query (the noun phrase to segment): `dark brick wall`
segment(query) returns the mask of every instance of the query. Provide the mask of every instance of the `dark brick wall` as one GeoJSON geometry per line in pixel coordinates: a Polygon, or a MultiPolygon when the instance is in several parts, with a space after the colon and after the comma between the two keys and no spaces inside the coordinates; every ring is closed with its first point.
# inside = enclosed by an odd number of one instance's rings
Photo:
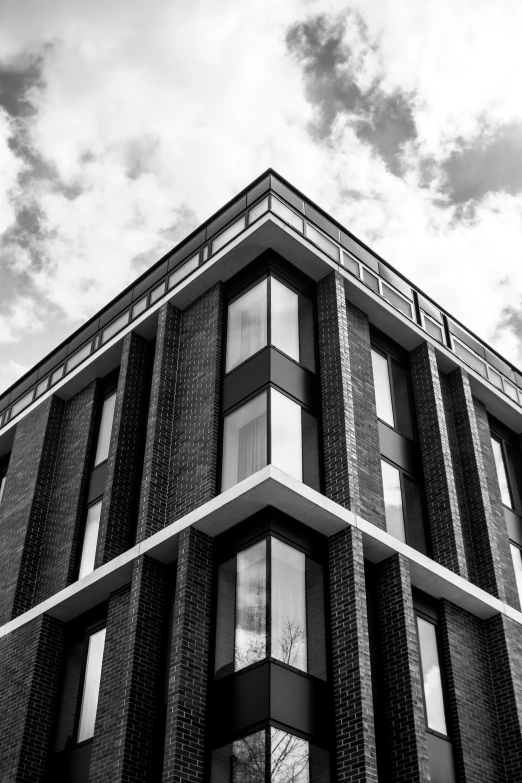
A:
{"type": "Polygon", "coordinates": [[[171,460],[174,411],[176,390],[181,312],[167,303],[160,309],[153,368],[142,480],[137,535],[137,542],[141,541],[165,527],[167,522],[169,471],[171,460]]]}
{"type": "Polygon", "coordinates": [[[73,582],[76,578],[75,565],[78,544],[84,520],[92,448],[95,430],[98,381],[96,379],[68,401],[65,406],[62,430],[49,506],[49,510],[42,547],[42,553],[36,588],[35,605],[73,582]]]}
{"type": "Polygon", "coordinates": [[[212,580],[212,539],[191,526],[180,533],[169,674],[167,709],[166,740],[163,773],[163,783],[203,783],[205,774],[205,726],[210,647],[210,619],[212,580]]]}
{"type": "Polygon", "coordinates": [[[505,777],[500,734],[498,728],[496,705],[492,682],[486,632],[483,621],[447,601],[441,601],[440,625],[453,729],[453,742],[458,780],[467,783],[504,783],[505,777]]]}
{"type": "Polygon", "coordinates": [[[134,562],[132,584],[113,596],[110,607],[107,629],[106,647],[90,774],[90,783],[141,783],[151,780],[158,763],[157,757],[160,690],[162,669],[162,645],[165,622],[165,606],[166,586],[163,566],[145,555],[134,562]]]}
{"type": "Polygon", "coordinates": [[[342,276],[333,272],[319,282],[317,292],[318,334],[320,377],[321,385],[325,493],[329,498],[385,529],[385,523],[379,441],[372,368],[368,319],[361,311],[346,301],[342,276]]]}
{"type": "Polygon", "coordinates": [[[505,599],[505,592],[502,577],[501,559],[488,488],[488,484],[482,455],[476,411],[466,371],[459,368],[447,376],[448,397],[451,408],[456,441],[458,445],[462,490],[464,497],[467,519],[464,532],[467,539],[465,543],[468,554],[468,579],[497,597],[505,599]]]}
{"type": "Polygon", "coordinates": [[[96,556],[96,567],[114,558],[133,545],[135,537],[139,491],[143,459],[143,446],[150,380],[149,370],[150,352],[149,342],[132,332],[124,337],[107,468],[107,476],[102,506],[96,556]]]}
{"type": "Polygon", "coordinates": [[[43,783],[48,758],[53,716],[57,698],[63,651],[63,627],[59,621],[43,615],[0,639],[0,769],[2,783],[43,783]]]}
{"type": "Polygon", "coordinates": [[[419,443],[421,452],[433,558],[447,568],[466,578],[468,574],[460,505],[458,496],[442,390],[435,351],[430,343],[423,343],[410,353],[410,366],[414,403],[418,427],[419,443]]]}
{"type": "Polygon", "coordinates": [[[179,363],[173,426],[173,448],[171,469],[169,478],[168,523],[183,516],[215,496],[217,489],[218,441],[220,418],[220,396],[223,326],[223,288],[218,284],[198,298],[182,315],[180,338],[179,363]]]}
{"type": "Polygon", "coordinates": [[[56,397],[50,397],[23,418],[17,425],[0,512],[0,551],[2,555],[2,567],[0,571],[0,623],[5,622],[30,608],[34,600],[36,576],[38,569],[60,437],[64,403],[56,397]]]}
{"type": "Polygon", "coordinates": [[[380,662],[387,729],[387,749],[390,783],[429,783],[430,777],[416,630],[408,562],[403,556],[396,554],[378,566],[377,595],[379,616],[380,662]]]}
{"type": "Polygon", "coordinates": [[[329,572],[333,687],[335,712],[337,783],[377,782],[377,770],[371,678],[362,534],[358,531],[349,527],[329,538],[329,572]]]}
{"type": "Polygon", "coordinates": [[[490,667],[499,726],[499,731],[506,773],[506,779],[509,783],[522,780],[522,627],[514,621],[502,615],[498,615],[485,622],[489,649],[490,667]]]}

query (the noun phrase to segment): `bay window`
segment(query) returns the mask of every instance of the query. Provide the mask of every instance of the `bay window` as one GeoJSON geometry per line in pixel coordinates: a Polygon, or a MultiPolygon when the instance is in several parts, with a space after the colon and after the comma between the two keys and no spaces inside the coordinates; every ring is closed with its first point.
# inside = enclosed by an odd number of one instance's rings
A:
{"type": "Polygon", "coordinates": [[[277,661],[322,679],[326,679],[326,666],[324,632],[324,595],[322,567],[301,551],[270,535],[242,551],[220,566],[218,574],[215,674],[219,678],[240,670],[266,659],[277,661]]]}

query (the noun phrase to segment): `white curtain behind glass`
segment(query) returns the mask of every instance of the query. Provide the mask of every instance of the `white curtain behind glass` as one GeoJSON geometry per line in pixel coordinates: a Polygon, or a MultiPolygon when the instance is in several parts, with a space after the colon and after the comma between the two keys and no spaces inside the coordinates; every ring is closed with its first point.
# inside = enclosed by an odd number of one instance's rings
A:
{"type": "Polygon", "coordinates": [[[258,396],[225,418],[224,427],[222,489],[223,491],[264,467],[267,463],[266,392],[258,396]]]}
{"type": "Polygon", "coordinates": [[[274,389],[271,389],[271,463],[295,478],[302,482],[302,442],[301,407],[284,395],[274,389]]]}
{"type": "Polygon", "coordinates": [[[271,344],[295,360],[299,362],[299,327],[298,304],[298,295],[275,279],[271,277],[271,344]]]}
{"type": "Polygon", "coordinates": [[[266,657],[266,588],[267,584],[266,567],[266,541],[262,541],[237,555],[236,610],[235,651],[235,671],[239,670],[266,657]]]}
{"type": "Polygon", "coordinates": [[[229,305],[228,312],[227,343],[226,372],[230,371],[235,367],[253,355],[267,344],[267,280],[265,279],[238,299],[229,305]]]}

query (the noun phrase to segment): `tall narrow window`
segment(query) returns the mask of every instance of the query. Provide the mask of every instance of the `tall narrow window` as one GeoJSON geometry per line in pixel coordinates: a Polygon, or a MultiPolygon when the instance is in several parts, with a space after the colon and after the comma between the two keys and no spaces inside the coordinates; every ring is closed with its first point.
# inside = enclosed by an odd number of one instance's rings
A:
{"type": "Polygon", "coordinates": [[[372,347],[371,352],[377,414],[378,418],[398,431],[402,435],[411,439],[414,437],[408,374],[407,369],[387,352],[379,348],[372,347]]]}
{"type": "Polygon", "coordinates": [[[84,536],[81,559],[79,570],[79,579],[92,572],[94,568],[99,529],[102,501],[102,499],[88,508],[84,536]]]}
{"type": "Polygon", "coordinates": [[[296,361],[299,361],[299,325],[298,294],[281,283],[276,278],[271,278],[271,343],[296,361]]]}
{"type": "Polygon", "coordinates": [[[492,436],[491,440],[500,490],[503,504],[513,509],[513,506],[508,477],[504,455],[501,441],[498,439],[492,436]]]}
{"type": "Polygon", "coordinates": [[[108,458],[113,421],[116,397],[116,391],[104,399],[98,436],[96,453],[94,465],[95,467],[104,461],[108,458]]]}
{"type": "Polygon", "coordinates": [[[377,412],[377,417],[394,428],[395,422],[393,411],[391,387],[388,366],[388,359],[372,347],[371,353],[377,412]]]}
{"type": "Polygon", "coordinates": [[[5,474],[0,476],[0,504],[1,504],[3,496],[6,479],[6,475],[5,474]]]}
{"type": "Polygon", "coordinates": [[[98,702],[104,646],[105,642],[106,629],[102,629],[89,637],[87,655],[80,707],[80,711],[77,736],[78,744],[93,737],[98,702]]]}
{"type": "Polygon", "coordinates": [[[432,623],[417,615],[417,625],[423,685],[424,701],[427,728],[447,736],[447,727],[444,706],[443,690],[437,643],[436,626],[432,623]]]}
{"type": "Polygon", "coordinates": [[[267,281],[266,278],[229,305],[228,312],[227,347],[226,372],[230,371],[247,359],[251,357],[267,344],[267,281]]]}
{"type": "Polygon", "coordinates": [[[519,547],[512,543],[510,543],[510,547],[511,553],[515,574],[519,597],[520,602],[522,606],[522,551],[519,547]]]}
{"type": "Polygon", "coordinates": [[[215,671],[217,677],[222,677],[270,657],[325,680],[326,674],[324,639],[324,601],[322,567],[300,551],[273,537],[269,537],[247,549],[220,566],[218,577],[218,603],[216,633],[215,671]]]}
{"type": "Polygon", "coordinates": [[[222,489],[225,490],[256,472],[267,464],[267,396],[265,392],[247,403],[232,413],[225,417],[223,440],[223,462],[222,489]]]}
{"type": "Polygon", "coordinates": [[[387,532],[402,541],[406,541],[403,504],[399,470],[383,460],[381,460],[386,520],[387,532]]]}

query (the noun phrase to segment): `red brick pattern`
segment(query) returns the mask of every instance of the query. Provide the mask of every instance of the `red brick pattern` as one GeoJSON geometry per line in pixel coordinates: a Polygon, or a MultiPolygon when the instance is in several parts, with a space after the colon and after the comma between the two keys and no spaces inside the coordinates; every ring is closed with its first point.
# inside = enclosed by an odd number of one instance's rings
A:
{"type": "Polygon", "coordinates": [[[180,534],[169,675],[165,754],[164,758],[163,783],[202,783],[205,779],[205,765],[206,757],[205,728],[210,641],[210,618],[212,579],[212,539],[191,526],[180,534]]]}
{"type": "Polygon", "coordinates": [[[362,536],[359,531],[349,527],[329,538],[329,571],[333,685],[336,734],[335,740],[337,755],[336,762],[338,783],[375,783],[377,779],[377,768],[371,683],[370,660],[362,536]]]}

